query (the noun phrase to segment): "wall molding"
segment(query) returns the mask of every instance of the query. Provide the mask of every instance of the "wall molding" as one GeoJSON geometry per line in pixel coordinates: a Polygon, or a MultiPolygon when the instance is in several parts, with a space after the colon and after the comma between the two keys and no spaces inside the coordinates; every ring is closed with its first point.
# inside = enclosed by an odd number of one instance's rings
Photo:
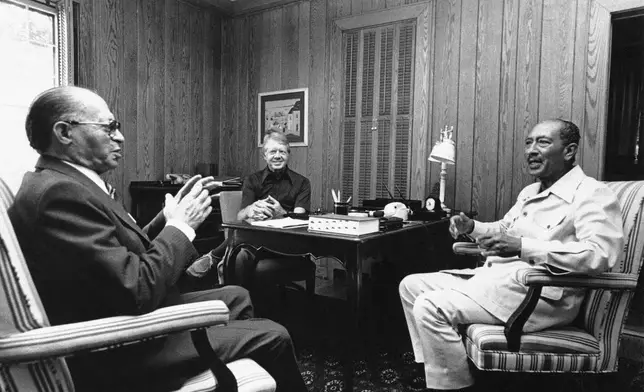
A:
{"type": "Polygon", "coordinates": [[[339,18],[334,20],[335,24],[343,31],[357,29],[384,24],[393,23],[409,19],[418,19],[428,8],[428,3],[418,3],[391,9],[387,9],[370,12],[358,15],[339,18]]]}

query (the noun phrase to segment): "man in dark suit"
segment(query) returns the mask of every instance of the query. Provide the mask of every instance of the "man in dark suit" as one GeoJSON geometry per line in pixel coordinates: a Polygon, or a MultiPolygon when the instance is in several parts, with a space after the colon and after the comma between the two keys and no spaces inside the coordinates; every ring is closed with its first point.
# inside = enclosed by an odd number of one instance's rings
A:
{"type": "MultiPolygon", "coordinates": [[[[141,230],[119,202],[110,197],[111,189],[98,175],[116,168],[121,158],[124,139],[120,126],[103,99],[91,91],[76,87],[59,87],[42,92],[32,104],[25,124],[31,146],[41,154],[34,173],[27,173],[9,213],[34,280],[52,324],[84,321],[109,316],[140,314],[168,305],[215,299],[223,300],[230,309],[230,322],[227,326],[212,328],[207,332],[217,354],[223,362],[249,356],[271,373],[281,391],[306,391],[298,369],[290,336],[283,327],[269,320],[252,319],[253,309],[247,290],[233,286],[181,295],[176,288],[177,280],[197,254],[191,242],[195,236],[195,230],[211,212],[210,199],[207,189],[212,179],[195,177],[174,197],[167,194],[165,207],[149,225],[141,230]]],[[[78,389],[137,390],[175,388],[179,382],[205,369],[187,332],[157,340],[68,360],[78,389]]]]}

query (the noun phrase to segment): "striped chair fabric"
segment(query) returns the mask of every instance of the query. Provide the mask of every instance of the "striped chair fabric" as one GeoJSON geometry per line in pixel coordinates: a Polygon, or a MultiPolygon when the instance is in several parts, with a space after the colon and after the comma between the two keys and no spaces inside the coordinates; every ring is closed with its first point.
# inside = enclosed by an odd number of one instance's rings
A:
{"type": "MultiPolygon", "coordinates": [[[[191,330],[226,323],[228,319],[228,310],[222,301],[207,301],[164,308],[139,316],[122,316],[58,326],[50,326],[9,219],[7,211],[13,200],[13,194],[0,178],[0,390],[9,392],[18,391],[75,391],[64,357],[79,352],[112,348],[181,331],[191,330]]],[[[249,359],[242,359],[226,364],[236,378],[240,392],[270,392],[276,389],[275,380],[255,362],[249,359]]],[[[208,370],[187,381],[180,392],[213,391],[218,385],[214,375],[208,370]]]]}
{"type": "Polygon", "coordinates": [[[482,370],[516,372],[581,373],[601,373],[617,371],[617,351],[622,330],[628,314],[629,304],[634,295],[642,263],[644,244],[643,210],[644,196],[644,181],[606,182],[615,193],[621,206],[626,243],[624,249],[618,250],[621,254],[615,267],[609,272],[591,277],[570,275],[562,276],[553,276],[544,271],[530,271],[519,278],[525,283],[541,283],[560,286],[581,286],[589,288],[577,321],[574,325],[521,335],[521,348],[519,352],[507,351],[507,343],[502,326],[473,324],[466,327],[463,338],[468,356],[477,368],[482,370]]]}

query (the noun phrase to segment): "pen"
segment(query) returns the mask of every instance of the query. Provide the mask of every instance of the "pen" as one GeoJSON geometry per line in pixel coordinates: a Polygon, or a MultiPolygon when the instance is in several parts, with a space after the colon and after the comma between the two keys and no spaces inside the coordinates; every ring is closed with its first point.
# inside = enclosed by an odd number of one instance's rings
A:
{"type": "Polygon", "coordinates": [[[352,197],[351,195],[347,200],[346,202],[347,204],[351,201],[352,197]]]}

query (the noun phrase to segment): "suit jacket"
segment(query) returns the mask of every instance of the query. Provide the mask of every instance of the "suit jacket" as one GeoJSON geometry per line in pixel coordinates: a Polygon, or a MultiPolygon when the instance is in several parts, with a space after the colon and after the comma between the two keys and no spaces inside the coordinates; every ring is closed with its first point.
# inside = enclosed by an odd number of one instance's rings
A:
{"type": "Polygon", "coordinates": [[[175,227],[165,225],[165,219],[161,212],[146,228],[140,229],[120,203],[115,201],[87,177],[74,168],[55,158],[43,156],[36,163],[36,172],[26,173],[9,214],[33,278],[51,323],[56,324],[83,321],[118,315],[139,314],[153,310],[169,302],[175,302],[179,294],[174,285],[188,263],[198,256],[195,248],[185,235],[175,227]]]}
{"type": "MultiPolygon", "coordinates": [[[[517,257],[488,257],[482,267],[474,269],[445,271],[468,278],[467,283],[459,290],[471,298],[499,319],[505,322],[527,294],[528,288],[520,282],[519,276],[522,272],[533,268],[546,269],[555,274],[564,274],[574,272],[591,274],[603,272],[614,266],[623,246],[624,236],[620,209],[617,199],[607,186],[584,174],[580,167],[576,166],[544,192],[540,190],[541,183],[530,184],[519,193],[516,203],[500,221],[489,223],[475,222],[474,237],[502,232],[521,238],[521,254],[517,257]]],[[[543,287],[539,304],[523,328],[528,332],[571,323],[578,313],[585,295],[584,289],[553,287],[543,287]]]]}

